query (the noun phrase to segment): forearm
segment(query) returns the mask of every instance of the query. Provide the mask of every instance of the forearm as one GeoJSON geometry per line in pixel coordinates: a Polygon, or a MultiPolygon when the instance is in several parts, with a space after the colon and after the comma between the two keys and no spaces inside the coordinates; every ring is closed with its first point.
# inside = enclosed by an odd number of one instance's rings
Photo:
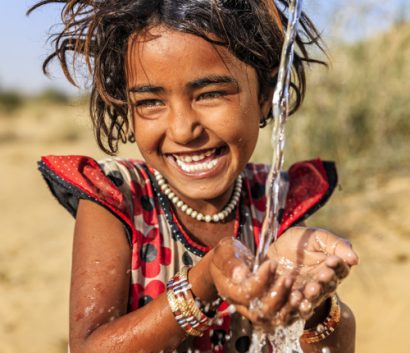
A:
{"type": "MultiPolygon", "coordinates": [[[[167,352],[171,351],[178,347],[187,336],[176,321],[169,305],[166,293],[165,292],[143,307],[133,312],[125,314],[101,325],[95,324],[93,328],[91,321],[88,327],[77,327],[78,323],[73,319],[70,329],[70,345],[71,353],[101,353],[158,352],[162,351],[167,352]]],[[[213,254],[211,250],[198,264],[189,271],[189,280],[192,286],[193,293],[202,300],[210,302],[216,298],[216,292],[207,275],[208,262],[213,254]]]]}
{"type": "Polygon", "coordinates": [[[109,353],[114,352],[119,353],[140,352],[138,351],[147,352],[171,351],[177,347],[185,338],[185,333],[178,325],[169,307],[166,295],[164,293],[142,308],[119,317],[112,321],[104,324],[96,328],[86,336],[75,334],[75,330],[71,330],[70,339],[70,347],[71,353],[109,353]]]}
{"type": "Polygon", "coordinates": [[[329,352],[336,353],[355,353],[355,332],[356,330],[354,314],[346,304],[340,302],[341,308],[341,317],[340,322],[337,327],[335,331],[329,336],[325,339],[317,343],[308,344],[304,342],[300,342],[304,353],[320,353],[324,352],[323,348],[328,348],[329,352]]]}

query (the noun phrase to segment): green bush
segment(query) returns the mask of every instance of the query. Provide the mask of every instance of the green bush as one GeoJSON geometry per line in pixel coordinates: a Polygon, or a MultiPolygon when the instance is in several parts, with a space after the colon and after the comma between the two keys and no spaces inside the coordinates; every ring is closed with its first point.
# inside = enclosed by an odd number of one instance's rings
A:
{"type": "Polygon", "coordinates": [[[15,91],[0,91],[0,110],[6,113],[12,113],[22,107],[24,103],[24,98],[19,92],[15,91]]]}
{"type": "MultiPolygon", "coordinates": [[[[315,67],[308,75],[308,93],[302,109],[289,119],[287,129],[286,162],[319,156],[324,159],[337,160],[345,184],[355,184],[360,178],[351,175],[368,175],[373,172],[391,170],[402,170],[410,167],[409,149],[410,129],[410,23],[397,25],[387,33],[363,42],[330,48],[331,61],[329,69],[315,67]]],[[[269,132],[263,132],[262,137],[255,159],[268,162],[270,158],[269,132]]]]}
{"type": "Polygon", "coordinates": [[[40,94],[35,97],[35,100],[47,103],[56,104],[65,104],[69,103],[70,99],[68,95],[61,91],[57,89],[53,88],[50,88],[43,90],[40,94]]]}

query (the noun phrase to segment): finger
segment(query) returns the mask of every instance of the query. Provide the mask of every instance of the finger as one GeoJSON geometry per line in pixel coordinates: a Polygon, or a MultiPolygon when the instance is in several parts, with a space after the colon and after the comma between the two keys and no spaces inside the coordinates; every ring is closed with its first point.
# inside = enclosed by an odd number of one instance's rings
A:
{"type": "Polygon", "coordinates": [[[223,256],[218,254],[213,256],[212,262],[214,266],[218,271],[221,276],[228,278],[234,283],[243,283],[244,280],[251,275],[251,269],[247,265],[240,257],[240,255],[236,254],[233,249],[227,248],[226,252],[223,256]]]}
{"type": "Polygon", "coordinates": [[[330,256],[325,260],[325,265],[331,268],[335,271],[337,277],[340,279],[346,278],[350,271],[350,266],[347,265],[340,257],[336,256],[330,256]]]}
{"type": "Polygon", "coordinates": [[[238,254],[236,253],[226,257],[219,260],[224,263],[220,264],[219,263],[219,267],[224,274],[228,277],[232,278],[236,283],[240,283],[246,278],[250,276],[252,272],[251,267],[253,266],[249,263],[253,260],[251,259],[246,259],[247,254],[238,254]]]}
{"type": "Polygon", "coordinates": [[[271,284],[274,280],[277,267],[277,263],[273,260],[267,260],[260,266],[255,275],[249,277],[243,284],[244,288],[248,293],[251,298],[261,298],[266,292],[269,288],[271,284]]]}
{"type": "Polygon", "coordinates": [[[328,296],[335,291],[340,281],[336,274],[334,270],[328,267],[323,267],[314,277],[314,279],[306,284],[303,291],[305,298],[315,305],[319,303],[328,296]]]}
{"type": "Polygon", "coordinates": [[[336,290],[339,283],[338,279],[335,275],[330,277],[326,273],[319,281],[319,283],[321,287],[321,293],[320,297],[312,298],[312,302],[316,302],[316,303],[320,302],[331,294],[336,290]]]}
{"type": "Polygon", "coordinates": [[[318,272],[315,277],[314,280],[316,280],[321,283],[326,283],[337,278],[334,269],[330,268],[326,266],[323,266],[318,272]]]}
{"type": "Polygon", "coordinates": [[[344,262],[351,266],[358,264],[358,255],[353,251],[351,242],[346,239],[339,237],[332,233],[322,229],[318,229],[315,233],[315,239],[314,246],[315,250],[327,253],[329,255],[334,255],[338,256],[343,259],[344,262]]]}
{"type": "Polygon", "coordinates": [[[248,304],[251,298],[242,285],[234,282],[231,279],[219,274],[213,274],[214,284],[217,290],[219,295],[223,298],[236,305],[240,304],[244,305],[248,304]]]}
{"type": "Polygon", "coordinates": [[[288,301],[292,286],[294,282],[294,278],[284,276],[280,276],[275,282],[272,286],[268,294],[261,300],[261,304],[258,308],[259,317],[265,319],[269,319],[276,315],[279,311],[288,301]]]}
{"type": "Polygon", "coordinates": [[[291,294],[289,298],[289,302],[290,304],[293,308],[297,308],[301,303],[304,298],[304,297],[301,291],[299,290],[292,290],[291,294]]]}
{"type": "Polygon", "coordinates": [[[299,306],[304,298],[303,293],[298,290],[294,290],[289,294],[289,299],[285,305],[281,309],[276,317],[276,325],[281,325],[285,326],[289,325],[293,322],[300,317],[299,312],[299,306]]]}
{"type": "Polygon", "coordinates": [[[299,314],[300,314],[302,318],[307,319],[313,314],[313,306],[311,302],[307,299],[303,299],[300,304],[298,308],[299,310],[299,314]]]}
{"type": "Polygon", "coordinates": [[[231,277],[229,277],[216,267],[212,273],[215,285],[220,295],[236,305],[238,304],[248,306],[250,302],[253,298],[261,297],[269,288],[270,283],[276,269],[275,263],[272,261],[265,261],[260,267],[256,275],[252,275],[247,266],[237,259],[233,259],[231,262],[236,263],[236,267],[230,269],[232,273],[231,277]]]}
{"type": "Polygon", "coordinates": [[[315,301],[321,296],[322,292],[322,285],[319,283],[315,281],[309,281],[305,286],[303,292],[305,298],[312,302],[315,301]]]}
{"type": "Polygon", "coordinates": [[[256,311],[247,307],[248,306],[242,305],[236,305],[236,311],[253,323],[257,321],[258,319],[258,315],[256,311]]]}
{"type": "Polygon", "coordinates": [[[347,239],[339,238],[338,240],[334,242],[331,246],[332,250],[329,254],[335,255],[343,259],[344,262],[350,266],[352,266],[357,265],[359,260],[358,256],[354,250],[353,250],[351,242],[347,239]]]}

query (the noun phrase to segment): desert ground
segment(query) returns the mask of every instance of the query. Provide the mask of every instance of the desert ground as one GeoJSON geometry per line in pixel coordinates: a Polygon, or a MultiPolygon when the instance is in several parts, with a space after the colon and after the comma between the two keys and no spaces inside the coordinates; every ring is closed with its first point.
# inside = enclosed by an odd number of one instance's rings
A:
{"type": "MultiPolygon", "coordinates": [[[[0,353],[61,353],[66,351],[68,324],[68,297],[70,273],[71,242],[74,222],[70,215],[53,199],[36,168],[36,162],[42,154],[85,154],[99,158],[103,156],[96,148],[83,107],[57,107],[50,109],[38,105],[34,107],[26,107],[12,116],[0,115],[0,179],[0,225],[1,242],[0,253],[0,353]]],[[[410,184],[409,173],[404,169],[391,173],[365,175],[366,181],[361,189],[343,188],[337,192],[329,203],[310,223],[329,228],[350,238],[361,259],[360,264],[343,283],[339,291],[340,295],[352,308],[355,313],[357,322],[357,353],[393,352],[398,353],[408,353],[410,349],[407,345],[407,334],[410,327],[410,184]]],[[[122,150],[122,154],[137,156],[136,147],[129,146],[122,150]]]]}

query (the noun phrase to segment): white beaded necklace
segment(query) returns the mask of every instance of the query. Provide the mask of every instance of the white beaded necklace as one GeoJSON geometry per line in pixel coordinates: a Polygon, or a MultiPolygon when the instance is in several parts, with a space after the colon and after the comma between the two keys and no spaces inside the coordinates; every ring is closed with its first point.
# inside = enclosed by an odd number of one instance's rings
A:
{"type": "Polygon", "coordinates": [[[155,171],[155,177],[159,186],[161,190],[168,198],[174,205],[187,215],[199,221],[210,222],[215,222],[213,223],[222,222],[235,209],[239,201],[242,187],[242,177],[240,174],[238,177],[235,184],[234,191],[230,200],[230,201],[222,211],[213,215],[205,215],[195,210],[194,210],[185,203],[172,191],[170,187],[167,183],[162,175],[157,171],[155,171]]]}

